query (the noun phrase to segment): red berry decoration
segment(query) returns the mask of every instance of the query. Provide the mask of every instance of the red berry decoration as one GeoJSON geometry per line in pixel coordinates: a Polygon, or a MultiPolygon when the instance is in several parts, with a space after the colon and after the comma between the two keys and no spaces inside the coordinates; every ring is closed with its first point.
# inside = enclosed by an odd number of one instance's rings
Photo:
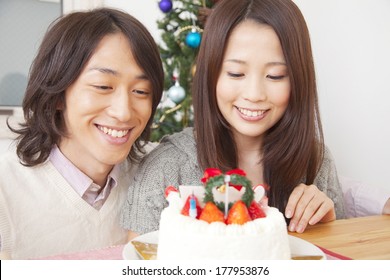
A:
{"type": "Polygon", "coordinates": [[[248,209],[249,214],[252,220],[259,219],[257,218],[262,218],[266,217],[266,216],[262,208],[259,203],[255,202],[257,201],[252,201],[252,202],[249,208],[248,209]]]}

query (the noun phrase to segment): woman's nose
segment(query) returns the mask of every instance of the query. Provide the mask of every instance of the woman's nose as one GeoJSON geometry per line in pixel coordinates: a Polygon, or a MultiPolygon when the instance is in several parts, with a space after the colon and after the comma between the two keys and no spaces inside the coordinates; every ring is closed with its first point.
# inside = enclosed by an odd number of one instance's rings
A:
{"type": "Polygon", "coordinates": [[[266,97],[264,82],[260,79],[262,78],[255,77],[257,78],[254,77],[247,79],[243,92],[243,98],[249,101],[254,102],[263,101],[267,98],[266,97]]]}

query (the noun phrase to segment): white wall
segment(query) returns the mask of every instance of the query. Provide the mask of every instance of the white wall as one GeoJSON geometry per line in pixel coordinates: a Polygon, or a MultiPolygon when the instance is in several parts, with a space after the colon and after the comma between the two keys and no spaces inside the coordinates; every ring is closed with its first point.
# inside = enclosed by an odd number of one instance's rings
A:
{"type": "Polygon", "coordinates": [[[388,108],[390,103],[390,0],[324,0],[320,1],[304,0],[294,0],[301,9],[307,21],[311,35],[318,80],[320,104],[326,143],[332,150],[340,174],[360,180],[371,186],[380,185],[390,187],[388,176],[390,172],[390,112],[388,108]]]}
{"type": "Polygon", "coordinates": [[[27,84],[27,78],[30,65],[37,51],[38,47],[49,24],[61,14],[61,7],[60,3],[46,2],[50,0],[29,0],[0,0],[0,63],[0,102],[1,106],[16,106],[21,104],[27,84]]]}

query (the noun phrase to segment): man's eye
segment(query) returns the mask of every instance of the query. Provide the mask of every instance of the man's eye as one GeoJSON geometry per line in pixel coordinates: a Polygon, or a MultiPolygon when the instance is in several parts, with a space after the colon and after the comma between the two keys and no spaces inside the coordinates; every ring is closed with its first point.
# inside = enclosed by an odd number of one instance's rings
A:
{"type": "Polygon", "coordinates": [[[108,90],[112,89],[112,87],[103,85],[95,85],[94,87],[101,90],[108,90]]]}
{"type": "Polygon", "coordinates": [[[139,90],[135,89],[131,92],[137,93],[135,94],[146,95],[150,93],[148,92],[143,90],[139,90]]]}

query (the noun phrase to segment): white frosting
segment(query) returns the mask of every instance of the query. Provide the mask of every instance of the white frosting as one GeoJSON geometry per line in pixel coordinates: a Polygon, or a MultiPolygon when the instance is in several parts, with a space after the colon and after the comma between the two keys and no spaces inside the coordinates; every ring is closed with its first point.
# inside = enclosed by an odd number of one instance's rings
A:
{"type": "Polygon", "coordinates": [[[181,205],[178,205],[180,200],[176,199],[168,199],[170,204],[162,213],[160,222],[158,251],[157,258],[162,260],[177,259],[183,260],[200,259],[290,259],[291,255],[286,225],[283,215],[276,208],[270,207],[265,208],[266,217],[257,219],[242,225],[231,224],[230,226],[220,222],[209,223],[180,214],[181,205]]]}

